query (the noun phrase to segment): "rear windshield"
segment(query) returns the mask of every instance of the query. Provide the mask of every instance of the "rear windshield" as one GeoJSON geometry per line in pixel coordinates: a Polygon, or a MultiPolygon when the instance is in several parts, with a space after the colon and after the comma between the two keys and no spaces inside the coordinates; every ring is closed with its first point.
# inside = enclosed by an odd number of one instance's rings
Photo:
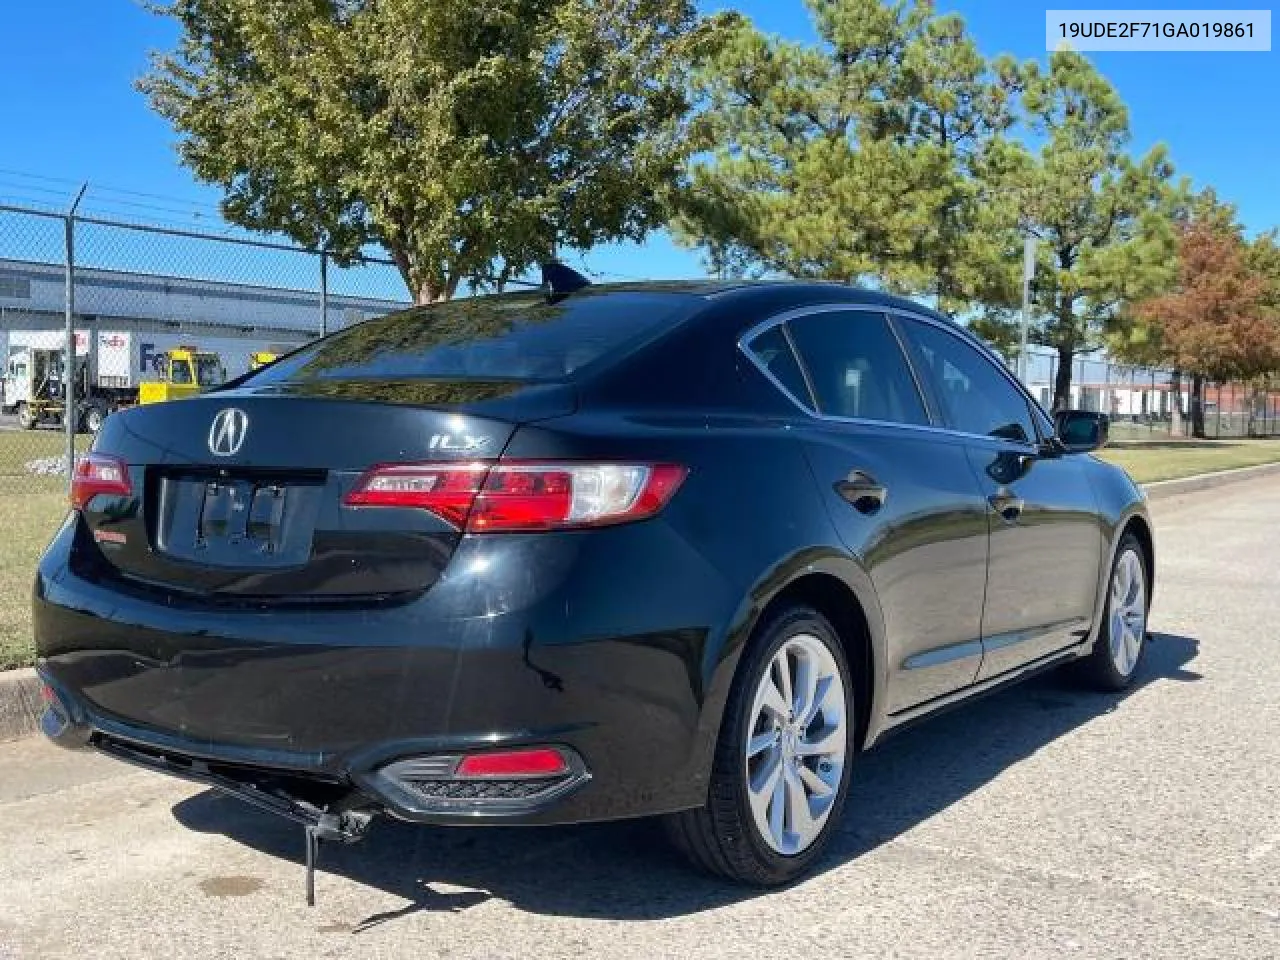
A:
{"type": "Polygon", "coordinates": [[[304,348],[244,380],[251,385],[322,380],[440,378],[546,381],[562,380],[590,363],[643,342],[686,315],[691,298],[669,293],[587,291],[552,304],[540,293],[468,298],[410,310],[366,321],[304,348]]]}

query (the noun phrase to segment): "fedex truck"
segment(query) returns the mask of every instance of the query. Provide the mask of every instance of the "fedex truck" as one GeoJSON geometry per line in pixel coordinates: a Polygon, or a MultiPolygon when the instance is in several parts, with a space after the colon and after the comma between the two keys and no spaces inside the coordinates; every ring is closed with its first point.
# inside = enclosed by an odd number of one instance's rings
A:
{"type": "MultiPolygon", "coordinates": [[[[185,333],[76,330],[75,335],[75,408],[73,420],[78,429],[94,433],[111,411],[143,402],[157,402],[192,395],[248,372],[255,353],[283,354],[309,341],[305,334],[264,337],[244,336],[201,336],[197,338],[185,333]]],[[[43,424],[63,424],[66,393],[65,335],[57,330],[8,330],[7,356],[4,368],[3,411],[17,414],[21,426],[30,429],[43,424]]]]}

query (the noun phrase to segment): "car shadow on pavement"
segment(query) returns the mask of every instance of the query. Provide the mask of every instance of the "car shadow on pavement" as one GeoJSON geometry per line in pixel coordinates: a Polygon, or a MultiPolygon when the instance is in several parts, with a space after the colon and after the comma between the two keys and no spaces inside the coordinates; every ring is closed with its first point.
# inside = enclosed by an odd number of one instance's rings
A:
{"type": "MultiPolygon", "coordinates": [[[[351,930],[355,933],[420,912],[459,912],[494,897],[532,913],[626,920],[648,920],[687,915],[756,896],[761,892],[694,873],[664,843],[658,825],[652,821],[546,828],[431,828],[380,819],[360,845],[324,845],[319,862],[318,896],[323,899],[326,875],[337,875],[406,899],[406,906],[365,918],[351,930]]],[[[887,740],[858,760],[844,823],[817,871],[833,869],[891,840],[967,796],[1052,741],[1114,708],[1155,681],[1194,681],[1201,678],[1185,666],[1196,655],[1197,641],[1183,636],[1155,634],[1138,682],[1122,695],[1083,692],[1060,670],[957,709],[940,722],[928,722],[887,740]]],[[[303,830],[212,790],[176,804],[172,812],[181,825],[200,832],[218,833],[271,856],[302,863],[303,830]]],[[[303,895],[303,875],[299,866],[298,897],[303,895]]]]}

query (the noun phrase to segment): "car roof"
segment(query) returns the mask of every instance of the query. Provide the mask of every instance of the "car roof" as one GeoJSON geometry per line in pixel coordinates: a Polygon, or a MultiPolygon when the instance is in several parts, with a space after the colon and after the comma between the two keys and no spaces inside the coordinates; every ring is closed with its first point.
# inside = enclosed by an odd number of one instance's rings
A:
{"type": "Polygon", "coordinates": [[[662,280],[601,284],[594,284],[568,296],[587,294],[604,295],[613,292],[640,292],[684,294],[708,300],[752,299],[765,294],[771,298],[791,296],[800,304],[821,300],[897,308],[928,315],[955,324],[953,319],[929,307],[904,297],[832,281],[780,279],[746,280],[695,279],[691,280],[662,280]]]}

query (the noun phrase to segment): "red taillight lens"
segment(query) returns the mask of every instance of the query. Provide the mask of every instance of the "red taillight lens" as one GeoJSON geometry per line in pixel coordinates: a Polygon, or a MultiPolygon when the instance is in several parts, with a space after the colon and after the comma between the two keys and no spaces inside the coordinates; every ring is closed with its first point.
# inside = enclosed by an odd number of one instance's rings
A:
{"type": "Polygon", "coordinates": [[[343,502],[351,506],[393,506],[428,509],[459,528],[474,533],[570,529],[628,522],[653,516],[670,500],[688,473],[685,467],[668,464],[599,464],[527,462],[506,462],[494,464],[406,464],[375,467],[362,476],[343,502]]]}
{"type": "Polygon", "coordinates": [[[129,496],[132,491],[127,465],[118,458],[96,453],[89,453],[78,460],[75,465],[69,503],[73,509],[82,509],[98,494],[129,496]]]}
{"type": "Polygon", "coordinates": [[[462,527],[489,470],[488,464],[407,464],[378,466],[366,472],[343,500],[349,506],[383,506],[417,508],[430,510],[457,527],[462,527]]]}
{"type": "Polygon", "coordinates": [[[560,751],[552,748],[534,748],[477,754],[465,757],[458,765],[454,774],[458,778],[481,777],[546,777],[562,775],[570,771],[569,765],[560,751]]]}

